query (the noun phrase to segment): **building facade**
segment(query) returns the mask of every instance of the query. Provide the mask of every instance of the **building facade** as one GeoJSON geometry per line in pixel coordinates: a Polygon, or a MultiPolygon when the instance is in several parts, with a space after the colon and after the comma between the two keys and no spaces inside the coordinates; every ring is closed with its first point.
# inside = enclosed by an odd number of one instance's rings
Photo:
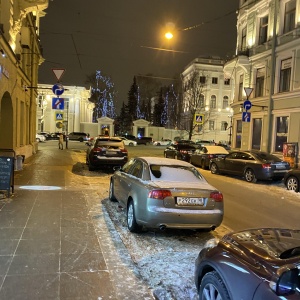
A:
{"type": "Polygon", "coordinates": [[[236,57],[224,65],[224,75],[232,81],[233,102],[231,106],[233,110],[233,147],[243,149],[256,149],[279,154],[283,151],[284,143],[293,143],[297,146],[300,142],[300,0],[241,0],[237,21],[237,40],[236,57]],[[252,105],[245,108],[244,103],[248,99],[252,105]],[[253,92],[247,97],[245,93],[245,88],[253,92]]]}
{"type": "Polygon", "coordinates": [[[55,95],[52,90],[53,85],[39,84],[37,90],[38,94],[37,98],[36,131],[39,132],[49,132],[49,133],[61,131],[67,133],[85,131],[84,124],[87,123],[92,123],[92,117],[94,105],[89,99],[91,94],[85,87],[71,86],[64,86],[64,93],[60,96],[55,95]]]}
{"type": "Polygon", "coordinates": [[[36,132],[36,106],[38,74],[38,67],[43,61],[41,44],[39,38],[39,31],[40,17],[44,17],[44,11],[48,5],[48,0],[0,0],[0,88],[0,149],[13,149],[17,155],[31,156],[36,150],[37,145],[35,136],[36,132]]]}
{"type": "Polygon", "coordinates": [[[233,91],[230,79],[224,78],[223,68],[225,61],[219,58],[196,58],[186,67],[182,74],[183,90],[183,98],[182,119],[187,121],[186,128],[189,128],[191,120],[191,110],[195,109],[195,116],[192,116],[193,120],[193,131],[192,140],[209,140],[229,144],[231,143],[232,117],[231,104],[233,95],[233,91]]]}

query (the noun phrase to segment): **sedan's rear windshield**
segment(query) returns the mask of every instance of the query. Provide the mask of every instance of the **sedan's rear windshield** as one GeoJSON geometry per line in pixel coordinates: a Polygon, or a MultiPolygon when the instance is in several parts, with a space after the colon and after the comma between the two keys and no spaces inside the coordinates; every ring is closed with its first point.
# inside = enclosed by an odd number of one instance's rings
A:
{"type": "Polygon", "coordinates": [[[254,156],[262,160],[267,161],[271,161],[280,162],[281,160],[281,159],[274,155],[264,152],[259,152],[261,153],[253,153],[254,156]]]}
{"type": "Polygon", "coordinates": [[[151,179],[155,181],[156,180],[170,181],[189,182],[197,181],[202,180],[204,179],[200,173],[194,168],[172,165],[152,165],[150,166],[151,174],[151,179]]]}

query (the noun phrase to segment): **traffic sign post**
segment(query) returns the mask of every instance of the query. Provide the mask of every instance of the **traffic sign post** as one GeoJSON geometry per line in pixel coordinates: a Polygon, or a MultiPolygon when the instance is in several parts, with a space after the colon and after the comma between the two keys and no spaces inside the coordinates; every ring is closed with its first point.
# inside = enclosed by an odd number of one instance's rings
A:
{"type": "Polygon", "coordinates": [[[252,106],[252,105],[251,101],[247,99],[247,100],[244,101],[243,106],[246,111],[250,110],[252,106]]]}
{"type": "Polygon", "coordinates": [[[65,71],[65,69],[52,69],[52,70],[54,74],[57,79],[58,83],[60,79],[61,78],[65,71]]]}
{"type": "Polygon", "coordinates": [[[55,95],[59,96],[63,94],[64,93],[64,89],[63,85],[58,83],[58,84],[53,85],[52,90],[55,95]]]}

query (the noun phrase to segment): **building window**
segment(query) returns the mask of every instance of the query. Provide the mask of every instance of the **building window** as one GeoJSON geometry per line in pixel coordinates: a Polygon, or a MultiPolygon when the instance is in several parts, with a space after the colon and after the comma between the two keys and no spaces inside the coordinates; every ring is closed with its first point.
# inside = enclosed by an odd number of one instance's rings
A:
{"type": "Polygon", "coordinates": [[[283,150],[283,143],[285,143],[287,142],[288,130],[289,117],[285,116],[281,117],[277,117],[276,120],[276,132],[275,151],[278,152],[282,152],[283,150]]]}
{"type": "Polygon", "coordinates": [[[212,94],[210,104],[210,108],[215,109],[216,107],[216,97],[217,96],[213,95],[212,94]]]}
{"type": "Polygon", "coordinates": [[[221,131],[226,131],[228,127],[228,122],[224,121],[221,121],[221,131]]]}
{"type": "Polygon", "coordinates": [[[229,101],[228,96],[224,96],[223,98],[223,102],[222,107],[223,109],[227,109],[229,104],[229,101]]]}
{"type": "Polygon", "coordinates": [[[280,78],[279,88],[279,92],[285,92],[290,91],[291,73],[291,69],[292,59],[290,58],[285,60],[284,59],[281,63],[280,78]]]}
{"type": "Polygon", "coordinates": [[[213,131],[214,130],[215,122],[216,121],[210,120],[209,123],[209,130],[213,131]]]}
{"type": "Polygon", "coordinates": [[[285,4],[285,11],[284,22],[284,26],[283,33],[286,33],[292,31],[295,27],[295,23],[296,5],[296,0],[291,0],[285,4]]]}
{"type": "Polygon", "coordinates": [[[238,100],[241,101],[243,100],[243,75],[240,75],[239,85],[238,96],[238,100]]]}
{"type": "Polygon", "coordinates": [[[230,79],[224,79],[224,85],[230,85],[230,79]]]}
{"type": "Polygon", "coordinates": [[[252,145],[252,149],[260,150],[261,142],[262,123],[262,119],[260,118],[256,118],[258,119],[253,119],[253,130],[252,145]]]}
{"type": "Polygon", "coordinates": [[[203,94],[201,94],[199,100],[199,104],[200,108],[204,108],[205,104],[205,99],[203,94]]]}
{"type": "Polygon", "coordinates": [[[264,96],[264,90],[265,72],[265,68],[259,68],[261,69],[257,69],[256,76],[255,94],[255,97],[259,97],[264,96]]]}
{"type": "Polygon", "coordinates": [[[206,77],[204,76],[200,76],[200,82],[201,84],[205,84],[206,82],[206,77]]]}
{"type": "Polygon", "coordinates": [[[212,84],[218,84],[218,78],[216,77],[212,77],[212,84]]]}
{"type": "Polygon", "coordinates": [[[239,50],[244,51],[247,49],[246,35],[247,29],[245,26],[242,30],[241,41],[241,49],[239,50]]]}
{"type": "Polygon", "coordinates": [[[268,16],[267,16],[260,18],[260,20],[259,35],[259,39],[258,43],[261,44],[265,43],[267,41],[268,35],[268,16]]]}
{"type": "Polygon", "coordinates": [[[237,120],[236,125],[236,134],[235,147],[237,148],[241,148],[241,144],[242,130],[242,120],[237,120]]]}

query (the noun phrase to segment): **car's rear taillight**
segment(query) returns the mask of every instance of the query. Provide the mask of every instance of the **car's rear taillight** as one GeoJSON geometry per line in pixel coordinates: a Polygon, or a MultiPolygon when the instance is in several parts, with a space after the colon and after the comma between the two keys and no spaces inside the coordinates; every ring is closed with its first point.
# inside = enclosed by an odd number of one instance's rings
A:
{"type": "Polygon", "coordinates": [[[209,154],[208,157],[210,159],[214,158],[214,155],[213,154],[209,154]]]}
{"type": "Polygon", "coordinates": [[[122,151],[120,152],[127,153],[128,152],[127,149],[123,148],[119,149],[122,151]]]}
{"type": "Polygon", "coordinates": [[[214,199],[216,202],[223,202],[223,196],[221,192],[215,191],[210,193],[210,198],[214,199]]]}
{"type": "Polygon", "coordinates": [[[172,195],[170,190],[153,190],[149,192],[148,197],[149,198],[157,199],[162,200],[167,197],[172,196],[172,195]]]}
{"type": "Polygon", "coordinates": [[[270,169],[271,168],[271,164],[267,164],[269,163],[266,164],[262,164],[262,168],[265,169],[270,169]]]}
{"type": "Polygon", "coordinates": [[[102,148],[98,147],[97,148],[93,148],[91,151],[95,153],[97,153],[102,152],[102,148]]]}

